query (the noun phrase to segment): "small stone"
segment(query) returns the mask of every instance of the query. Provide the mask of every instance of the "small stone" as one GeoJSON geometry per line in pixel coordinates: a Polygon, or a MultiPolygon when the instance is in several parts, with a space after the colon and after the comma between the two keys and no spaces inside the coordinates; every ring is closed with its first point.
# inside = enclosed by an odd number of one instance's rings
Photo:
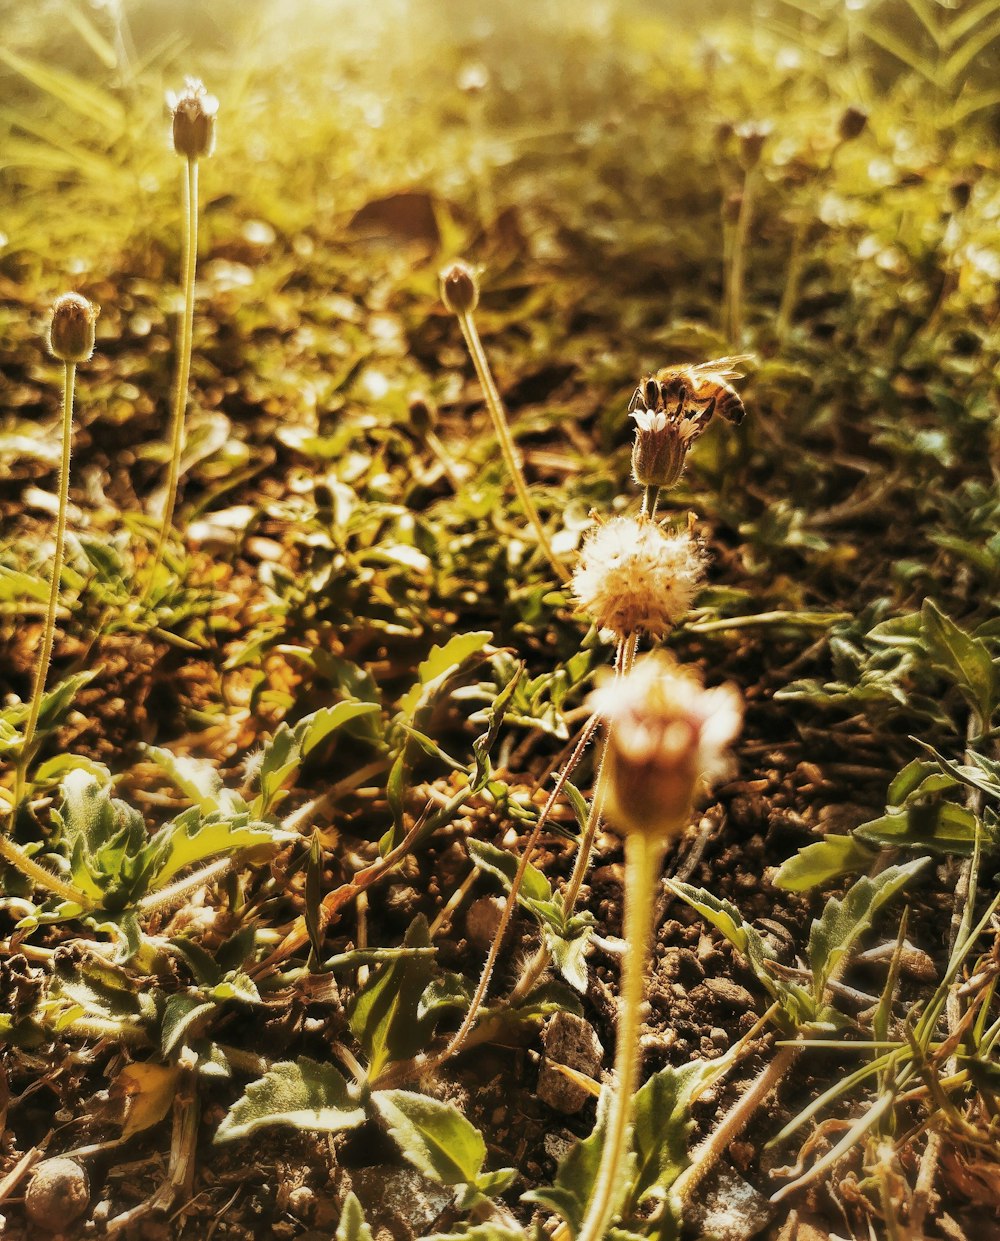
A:
{"type": "Polygon", "coordinates": [[[729,1047],[729,1036],[725,1030],[719,1027],[715,1027],[711,1029],[709,1037],[713,1045],[718,1048],[723,1049],[729,1047]]]}
{"type": "Polygon", "coordinates": [[[725,978],[706,978],[703,985],[709,990],[718,1005],[734,1010],[753,1010],[755,1006],[753,997],[747,989],[725,978]]]}
{"type": "Polygon", "coordinates": [[[397,1241],[420,1237],[431,1231],[444,1210],[453,1200],[453,1191],[423,1176],[414,1169],[396,1167],[389,1165],[376,1165],[351,1172],[352,1187],[364,1210],[366,1219],[377,1241],[393,1239],[397,1241]]]}
{"type": "Polygon", "coordinates": [[[558,1012],[548,1021],[543,1034],[544,1055],[539,1075],[537,1091],[538,1097],[552,1108],[565,1114],[577,1113],[592,1096],[585,1088],[569,1080],[557,1066],[564,1065],[595,1079],[599,1078],[604,1049],[593,1028],[587,1020],[570,1013],[558,1012]]]}
{"type": "Polygon", "coordinates": [[[750,1241],[765,1229],[775,1215],[775,1208],[755,1188],[745,1181],[727,1164],[721,1163],[703,1183],[698,1193],[692,1196],[685,1224],[699,1236],[710,1236],[715,1241],[750,1241]]]}
{"type": "Polygon", "coordinates": [[[33,1223],[50,1232],[62,1232],[86,1210],[90,1200],[89,1178],[84,1168],[70,1158],[55,1157],[41,1162],[35,1169],[25,1195],[25,1209],[33,1223]]]}
{"type": "Polygon", "coordinates": [[[312,1213],[315,1206],[316,1196],[312,1189],[303,1185],[292,1190],[288,1198],[288,1209],[300,1220],[307,1219],[312,1213]]]}

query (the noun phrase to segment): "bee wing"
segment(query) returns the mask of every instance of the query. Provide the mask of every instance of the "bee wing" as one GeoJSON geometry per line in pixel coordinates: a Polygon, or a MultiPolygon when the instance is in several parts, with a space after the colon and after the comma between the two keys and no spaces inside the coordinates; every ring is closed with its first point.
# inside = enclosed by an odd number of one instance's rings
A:
{"type": "Polygon", "coordinates": [[[690,368],[693,372],[703,377],[713,377],[720,380],[744,378],[743,372],[739,368],[746,364],[756,362],[756,356],[752,354],[742,354],[726,356],[695,365],[690,368]]]}

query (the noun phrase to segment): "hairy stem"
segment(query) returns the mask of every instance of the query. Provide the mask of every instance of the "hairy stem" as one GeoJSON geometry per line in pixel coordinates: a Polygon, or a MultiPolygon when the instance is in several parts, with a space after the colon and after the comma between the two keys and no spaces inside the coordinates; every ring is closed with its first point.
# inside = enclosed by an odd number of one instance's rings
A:
{"type": "Polygon", "coordinates": [[[501,450],[525,516],[534,530],[540,546],[556,575],[562,583],[567,583],[570,577],[569,572],[556,555],[527,487],[502,401],[494,380],[471,312],[458,313],[459,323],[486,399],[501,450]]]}
{"type": "Polygon", "coordinates": [[[632,1102],[641,1059],[639,1037],[647,958],[651,936],[657,876],[665,848],[665,839],[632,832],[625,841],[625,938],[629,947],[624,959],[616,1040],[616,1076],[599,1168],[593,1192],[577,1241],[601,1241],[611,1220],[622,1183],[622,1169],[632,1114],[632,1102]]]}
{"type": "Polygon", "coordinates": [[[182,257],[184,308],[182,319],[178,368],[171,420],[171,455],[161,521],[142,599],[149,599],[164,553],[174,514],[184,440],[184,430],[193,343],[193,329],[198,223],[198,160],[188,157],[186,164],[184,207],[183,253],[182,257]]]}
{"type": "Polygon", "coordinates": [[[62,449],[58,479],[58,513],[50,587],[41,649],[36,667],[29,711],[22,744],[16,767],[12,807],[12,823],[15,818],[23,795],[27,768],[30,759],[51,658],[65,549],[69,476],[71,452],[76,363],[66,362],[64,366],[64,381],[62,435],[62,449]]]}

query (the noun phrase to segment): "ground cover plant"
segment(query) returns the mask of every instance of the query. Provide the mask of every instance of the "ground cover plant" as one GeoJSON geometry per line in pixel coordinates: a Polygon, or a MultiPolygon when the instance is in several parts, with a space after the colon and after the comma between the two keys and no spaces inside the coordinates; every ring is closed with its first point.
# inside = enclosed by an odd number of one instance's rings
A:
{"type": "Polygon", "coordinates": [[[1000,15],[991,0],[719,4],[359,5],[94,5],[8,5],[4,43],[0,554],[0,1207],[2,1236],[579,1239],[988,1237],[999,1227],[997,917],[998,481],[1000,15]]]}

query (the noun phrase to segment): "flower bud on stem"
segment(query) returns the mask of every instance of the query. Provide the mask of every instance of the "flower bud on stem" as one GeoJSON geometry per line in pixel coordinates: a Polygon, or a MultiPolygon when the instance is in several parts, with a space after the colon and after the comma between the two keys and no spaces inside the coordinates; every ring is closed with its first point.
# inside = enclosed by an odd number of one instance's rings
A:
{"type": "Polygon", "coordinates": [[[442,297],[448,309],[456,315],[483,391],[501,450],[524,514],[535,533],[541,548],[560,582],[569,583],[569,573],[556,555],[527,487],[502,401],[491,372],[473,316],[478,303],[479,291],[474,275],[466,264],[456,263],[441,273],[442,297]]]}
{"type": "MultiPolygon", "coordinates": [[[[36,667],[28,714],[19,755],[16,763],[11,808],[12,827],[23,797],[28,764],[31,760],[44,691],[50,665],[65,549],[69,475],[72,444],[76,365],[92,355],[98,309],[77,294],[67,294],[56,300],[49,336],[49,351],[64,364],[62,447],[58,479],[58,512],[50,586],[41,649],[36,667]]],[[[86,905],[86,900],[75,888],[41,866],[4,835],[0,835],[0,856],[37,885],[65,899],[86,905]]]]}

